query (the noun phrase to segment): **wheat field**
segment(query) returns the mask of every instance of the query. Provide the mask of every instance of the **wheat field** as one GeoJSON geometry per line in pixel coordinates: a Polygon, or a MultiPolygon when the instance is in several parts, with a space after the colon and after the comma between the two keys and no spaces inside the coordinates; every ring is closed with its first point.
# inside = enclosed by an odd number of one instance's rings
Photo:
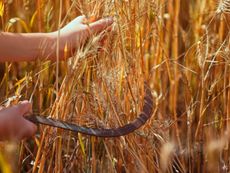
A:
{"type": "Polygon", "coordinates": [[[46,61],[41,57],[33,62],[12,63],[8,62],[0,64],[0,101],[3,106],[10,100],[13,104],[25,99],[32,101],[33,105],[33,111],[38,114],[93,128],[112,128],[124,125],[136,118],[142,107],[144,94],[143,84],[146,80],[154,98],[154,108],[152,117],[143,127],[126,136],[114,138],[107,138],[93,137],[56,128],[40,125],[36,134],[33,138],[16,143],[6,141],[0,142],[0,172],[9,173],[13,172],[50,173],[84,172],[101,173],[113,172],[122,173],[187,172],[191,173],[214,172],[229,172],[230,167],[230,122],[230,44],[229,31],[230,0],[36,0],[1,0],[0,5],[0,30],[7,32],[53,32],[79,15],[83,15],[97,19],[110,16],[115,20],[110,32],[105,33],[107,38],[103,46],[100,45],[98,36],[91,38],[83,48],[76,51],[71,57],[59,62],[46,61]]]}

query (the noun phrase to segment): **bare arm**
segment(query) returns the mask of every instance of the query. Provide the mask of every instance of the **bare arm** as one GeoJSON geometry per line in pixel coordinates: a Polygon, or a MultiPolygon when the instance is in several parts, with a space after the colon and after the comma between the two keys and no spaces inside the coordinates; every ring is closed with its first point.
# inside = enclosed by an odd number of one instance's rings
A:
{"type": "MultiPolygon", "coordinates": [[[[58,31],[50,33],[10,33],[4,32],[0,33],[0,62],[9,61],[29,61],[34,60],[37,58],[53,59],[54,61],[56,58],[57,43],[58,35],[58,31]]],[[[80,45],[84,44],[87,39],[92,35],[90,34],[96,34],[101,32],[111,25],[113,22],[112,18],[102,19],[88,25],[84,24],[85,16],[80,16],[75,19],[60,30],[60,43],[58,48],[60,55],[61,60],[64,56],[64,48],[66,44],[69,49],[77,49],[80,45]]]]}
{"type": "Polygon", "coordinates": [[[4,32],[0,34],[0,62],[11,61],[27,61],[34,60],[40,56],[49,57],[51,56],[50,52],[54,53],[54,48],[49,47],[53,45],[55,43],[50,33],[8,33],[4,32]],[[45,48],[45,45],[47,45],[47,48],[45,48]]]}

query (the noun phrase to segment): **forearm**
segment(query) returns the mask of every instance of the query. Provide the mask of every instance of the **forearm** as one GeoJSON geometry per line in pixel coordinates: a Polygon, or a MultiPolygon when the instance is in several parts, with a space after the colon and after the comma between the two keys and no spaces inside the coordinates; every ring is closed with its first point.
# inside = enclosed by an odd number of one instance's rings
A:
{"type": "Polygon", "coordinates": [[[17,62],[20,61],[29,61],[34,60],[37,58],[49,59],[54,58],[56,54],[57,42],[54,33],[11,33],[3,32],[1,33],[0,34],[0,62],[11,61],[17,62]]]}

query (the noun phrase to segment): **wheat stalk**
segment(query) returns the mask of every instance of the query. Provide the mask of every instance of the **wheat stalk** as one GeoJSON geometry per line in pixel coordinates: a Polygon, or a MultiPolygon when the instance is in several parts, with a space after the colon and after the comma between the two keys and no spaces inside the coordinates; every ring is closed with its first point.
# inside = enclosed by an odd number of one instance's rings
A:
{"type": "Polygon", "coordinates": [[[230,13],[230,0],[219,0],[216,11],[217,14],[226,13],[230,13]]]}

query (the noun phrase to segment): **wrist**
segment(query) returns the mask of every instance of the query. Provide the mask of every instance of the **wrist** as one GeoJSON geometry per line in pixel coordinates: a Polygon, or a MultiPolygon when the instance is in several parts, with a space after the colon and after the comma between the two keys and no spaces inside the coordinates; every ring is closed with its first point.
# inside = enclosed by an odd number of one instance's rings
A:
{"type": "Polygon", "coordinates": [[[56,48],[56,42],[54,33],[39,33],[40,37],[39,45],[38,47],[39,51],[38,58],[45,59],[51,59],[55,56],[56,48]]]}
{"type": "Polygon", "coordinates": [[[61,59],[62,59],[66,57],[67,56],[66,52],[67,53],[65,49],[67,45],[67,49],[69,52],[69,47],[70,47],[68,43],[69,37],[66,33],[56,31],[54,32],[48,33],[48,36],[50,40],[50,42],[52,42],[51,46],[50,46],[52,49],[53,50],[49,52],[53,52],[53,56],[51,57],[50,58],[50,59],[55,60],[57,60],[53,58],[57,57],[57,49],[58,51],[60,60],[61,59]]]}

